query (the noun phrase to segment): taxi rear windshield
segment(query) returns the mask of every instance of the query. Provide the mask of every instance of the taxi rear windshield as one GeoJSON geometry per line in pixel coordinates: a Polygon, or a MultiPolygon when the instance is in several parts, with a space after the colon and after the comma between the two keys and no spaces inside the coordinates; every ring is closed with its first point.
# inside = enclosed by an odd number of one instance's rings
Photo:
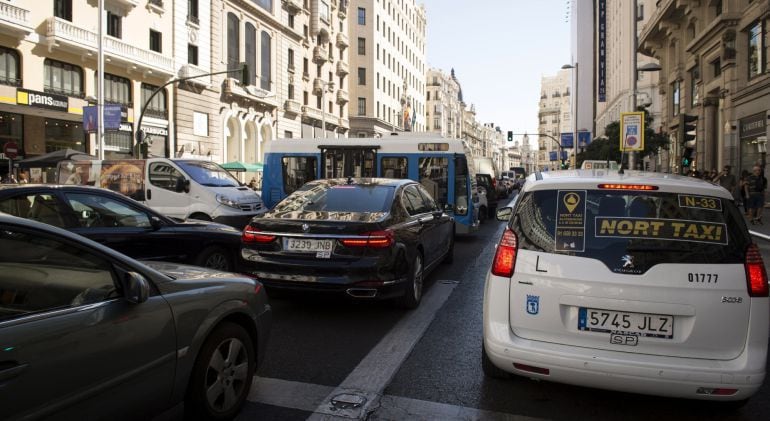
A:
{"type": "Polygon", "coordinates": [[[381,213],[389,211],[392,203],[395,188],[391,186],[375,185],[320,185],[306,184],[276,205],[275,211],[282,212],[302,211],[307,212],[345,212],[368,213],[381,213]]]}
{"type": "Polygon", "coordinates": [[[655,264],[664,263],[743,263],[745,250],[751,241],[742,216],[732,201],[714,197],[652,191],[638,192],[595,190],[546,190],[526,193],[518,201],[511,226],[518,236],[520,249],[558,253],[599,259],[612,269],[625,266],[622,273],[642,273],[655,264]]]}

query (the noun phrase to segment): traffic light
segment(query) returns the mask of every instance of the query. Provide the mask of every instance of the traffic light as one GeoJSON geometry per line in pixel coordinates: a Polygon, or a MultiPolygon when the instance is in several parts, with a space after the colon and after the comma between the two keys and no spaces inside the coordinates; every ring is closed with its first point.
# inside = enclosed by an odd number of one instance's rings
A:
{"type": "Polygon", "coordinates": [[[569,169],[570,163],[563,159],[562,159],[560,168],[564,170],[569,169]]]}
{"type": "MultiPolygon", "coordinates": [[[[696,132],[698,116],[689,115],[685,114],[680,114],[679,119],[678,135],[679,141],[683,144],[694,141],[696,138],[696,132]]],[[[695,146],[690,144],[689,146],[695,146]]]]}
{"type": "Polygon", "coordinates": [[[512,131],[508,131],[507,134],[507,140],[508,142],[512,142],[513,140],[513,133],[512,131]]]}
{"type": "Polygon", "coordinates": [[[685,147],[682,156],[682,167],[690,167],[692,160],[694,149],[693,148],[685,147]]]}

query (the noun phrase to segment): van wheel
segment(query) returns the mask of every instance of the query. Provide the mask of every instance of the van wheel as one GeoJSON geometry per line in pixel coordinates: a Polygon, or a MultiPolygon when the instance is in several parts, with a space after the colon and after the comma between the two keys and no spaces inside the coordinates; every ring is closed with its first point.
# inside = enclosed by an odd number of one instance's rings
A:
{"type": "Polygon", "coordinates": [[[212,218],[206,214],[202,213],[195,213],[191,215],[190,215],[188,219],[195,219],[205,221],[212,221],[212,218]]]}
{"type": "Polygon", "coordinates": [[[198,256],[195,263],[198,266],[224,271],[233,271],[233,266],[231,256],[224,248],[217,246],[211,246],[204,249],[198,256]]]}
{"type": "Polygon", "coordinates": [[[214,330],[204,343],[193,367],[185,403],[185,414],[187,418],[197,419],[218,420],[232,419],[240,410],[249,392],[256,367],[255,353],[251,338],[244,328],[234,323],[225,322],[214,330]]]}
{"type": "Polygon", "coordinates": [[[492,378],[499,379],[506,379],[510,377],[510,374],[499,368],[492,363],[487,354],[482,340],[481,356],[482,370],[485,376],[492,378]]]}

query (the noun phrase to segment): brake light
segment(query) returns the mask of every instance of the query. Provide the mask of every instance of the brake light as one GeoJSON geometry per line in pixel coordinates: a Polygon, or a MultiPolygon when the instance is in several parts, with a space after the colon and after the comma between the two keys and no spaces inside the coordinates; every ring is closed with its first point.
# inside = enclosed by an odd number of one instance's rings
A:
{"type": "Polygon", "coordinates": [[[242,236],[242,242],[247,243],[268,243],[274,241],[276,237],[275,235],[271,235],[263,234],[260,230],[253,228],[248,224],[244,229],[242,236]]]}
{"type": "Polygon", "coordinates": [[[497,248],[492,268],[492,274],[505,277],[511,277],[514,273],[517,248],[517,238],[515,233],[510,228],[506,228],[502,236],[499,244],[497,248]]]}
{"type": "Polygon", "coordinates": [[[389,230],[382,231],[376,231],[363,234],[357,238],[352,238],[342,239],[341,242],[345,247],[359,247],[382,248],[386,248],[391,246],[394,244],[395,240],[393,232],[389,230]]]}
{"type": "Polygon", "coordinates": [[[491,178],[491,185],[494,191],[495,188],[496,190],[496,182],[497,182],[495,178],[493,178],[495,177],[491,178]]]}
{"type": "Polygon", "coordinates": [[[759,249],[756,244],[750,244],[746,251],[745,262],[745,268],[748,287],[748,292],[751,297],[768,297],[769,293],[767,273],[759,249]]]}
{"type": "Polygon", "coordinates": [[[653,185],[631,184],[598,184],[598,189],[621,190],[649,191],[658,190],[660,187],[653,185]]]}

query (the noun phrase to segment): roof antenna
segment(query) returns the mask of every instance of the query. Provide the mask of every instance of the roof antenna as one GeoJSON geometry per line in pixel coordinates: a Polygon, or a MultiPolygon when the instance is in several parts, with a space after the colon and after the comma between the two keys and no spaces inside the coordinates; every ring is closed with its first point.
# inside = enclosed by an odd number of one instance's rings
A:
{"type": "Polygon", "coordinates": [[[350,174],[347,179],[346,183],[349,185],[354,183],[353,177],[350,174]]]}

